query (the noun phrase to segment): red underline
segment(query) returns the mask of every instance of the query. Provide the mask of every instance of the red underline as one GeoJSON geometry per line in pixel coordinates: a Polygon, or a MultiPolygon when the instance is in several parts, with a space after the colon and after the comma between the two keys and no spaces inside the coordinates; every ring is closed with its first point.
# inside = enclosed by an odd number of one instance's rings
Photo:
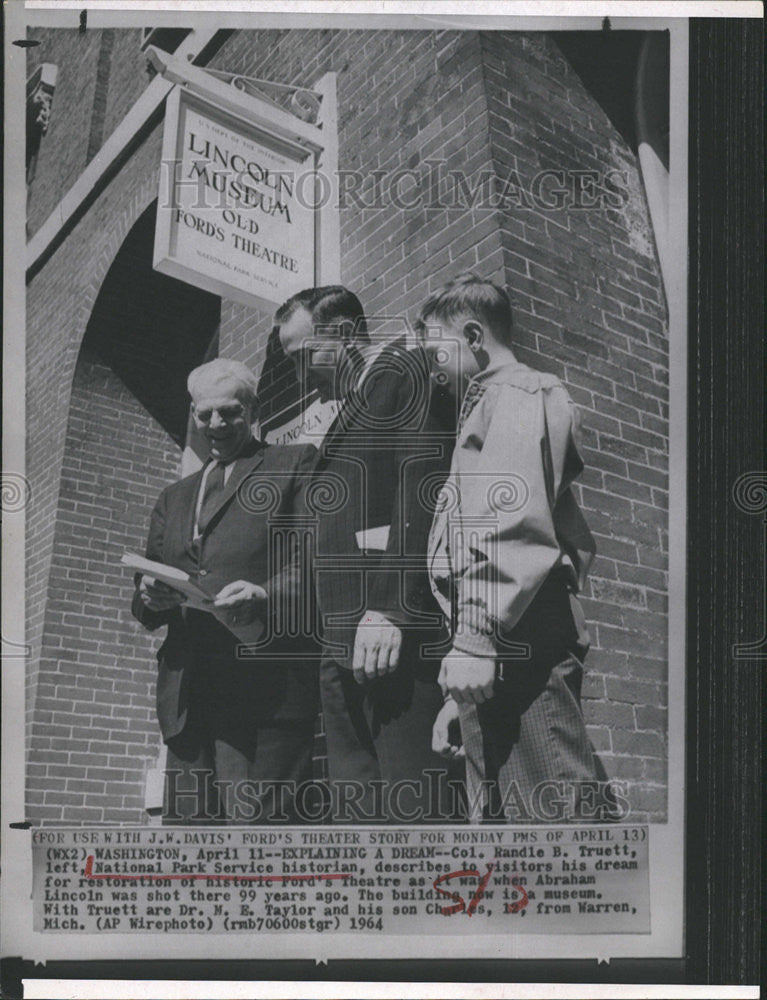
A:
{"type": "Polygon", "coordinates": [[[284,874],[268,875],[207,874],[203,873],[173,874],[125,874],[107,873],[93,874],[92,869],[95,856],[87,856],[83,877],[90,880],[107,879],[122,879],[126,880],[145,879],[214,879],[256,881],[278,881],[352,878],[351,873],[311,874],[297,875],[284,874]]]}

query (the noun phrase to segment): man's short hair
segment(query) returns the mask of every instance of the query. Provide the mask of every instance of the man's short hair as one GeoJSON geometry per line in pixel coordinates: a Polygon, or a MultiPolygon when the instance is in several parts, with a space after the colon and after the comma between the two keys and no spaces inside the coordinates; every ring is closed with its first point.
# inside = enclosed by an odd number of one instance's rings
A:
{"type": "Polygon", "coordinates": [[[367,322],[361,302],[355,294],[340,284],[305,289],[291,296],[275,313],[276,324],[286,323],[300,307],[311,313],[314,328],[340,326],[339,335],[344,339],[368,342],[369,338],[367,322]]]}
{"type": "Polygon", "coordinates": [[[489,327],[495,339],[506,346],[510,346],[513,320],[510,300],[505,290],[499,286],[471,272],[467,272],[457,276],[429,296],[420,311],[417,327],[422,332],[430,319],[448,322],[464,315],[477,317],[489,327]]]}
{"type": "Polygon", "coordinates": [[[233,382],[237,384],[239,390],[238,394],[248,403],[257,405],[257,394],[258,382],[252,371],[242,362],[230,359],[216,358],[193,369],[190,373],[187,380],[187,388],[192,399],[203,383],[215,385],[222,382],[233,382]]]}

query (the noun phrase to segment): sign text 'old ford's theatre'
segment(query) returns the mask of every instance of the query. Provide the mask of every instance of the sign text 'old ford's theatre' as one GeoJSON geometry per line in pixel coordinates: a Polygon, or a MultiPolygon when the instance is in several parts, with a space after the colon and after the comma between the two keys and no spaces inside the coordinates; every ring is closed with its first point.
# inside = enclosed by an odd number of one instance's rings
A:
{"type": "Polygon", "coordinates": [[[156,269],[233,300],[271,309],[294,293],[315,283],[315,184],[314,153],[237,117],[196,96],[177,89],[168,99],[154,258],[156,269]]]}

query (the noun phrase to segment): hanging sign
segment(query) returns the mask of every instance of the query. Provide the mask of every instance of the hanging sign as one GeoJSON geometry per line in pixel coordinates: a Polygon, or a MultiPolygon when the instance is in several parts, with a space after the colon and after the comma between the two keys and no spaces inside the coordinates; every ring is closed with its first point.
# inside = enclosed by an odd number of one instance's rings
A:
{"type": "Polygon", "coordinates": [[[155,269],[230,299],[271,311],[293,293],[316,284],[315,234],[318,206],[315,150],[235,114],[179,86],[167,98],[154,256],[155,269]]]}

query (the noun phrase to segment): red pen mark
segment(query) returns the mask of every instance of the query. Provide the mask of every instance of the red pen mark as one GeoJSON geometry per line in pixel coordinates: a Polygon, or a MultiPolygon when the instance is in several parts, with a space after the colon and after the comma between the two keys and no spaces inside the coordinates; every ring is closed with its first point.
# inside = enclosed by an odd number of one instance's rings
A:
{"type": "Polygon", "coordinates": [[[130,880],[142,878],[147,879],[215,879],[249,881],[295,881],[319,879],[342,879],[353,877],[350,873],[310,874],[298,875],[251,875],[195,873],[179,874],[127,874],[105,873],[97,874],[93,873],[94,855],[87,856],[83,877],[90,880],[105,879],[117,879],[130,880]]]}
{"type": "Polygon", "coordinates": [[[433,886],[436,892],[453,900],[455,905],[449,906],[444,906],[440,908],[441,913],[446,916],[465,910],[466,906],[464,899],[458,892],[449,892],[438,887],[441,882],[446,881],[455,877],[474,876],[479,876],[478,871],[473,870],[460,870],[448,873],[444,873],[433,880],[433,886]]]}
{"type": "Polygon", "coordinates": [[[478,887],[466,911],[468,916],[472,915],[483,896],[488,882],[492,874],[494,866],[492,863],[487,866],[487,872],[482,878],[478,887]]]}
{"type": "MultiPolygon", "coordinates": [[[[435,891],[453,901],[453,905],[440,908],[441,913],[446,916],[465,910],[467,916],[473,915],[484,894],[493,872],[496,863],[489,863],[485,875],[481,876],[479,871],[475,869],[466,869],[442,874],[433,881],[435,891]],[[440,883],[459,877],[476,877],[481,879],[468,905],[459,892],[449,892],[438,887],[440,883]]],[[[524,887],[518,884],[512,876],[510,883],[517,892],[521,894],[519,899],[505,906],[505,912],[510,913],[522,912],[528,904],[529,898],[524,887]]]]}
{"type": "Polygon", "coordinates": [[[486,874],[482,877],[477,869],[466,869],[442,874],[433,881],[435,891],[453,900],[454,905],[441,907],[441,914],[446,915],[451,915],[465,910],[467,916],[472,916],[482,898],[493,871],[494,865],[489,863],[486,874]],[[438,887],[441,882],[460,877],[475,877],[480,878],[480,883],[467,906],[462,896],[456,892],[449,892],[438,887]]]}

